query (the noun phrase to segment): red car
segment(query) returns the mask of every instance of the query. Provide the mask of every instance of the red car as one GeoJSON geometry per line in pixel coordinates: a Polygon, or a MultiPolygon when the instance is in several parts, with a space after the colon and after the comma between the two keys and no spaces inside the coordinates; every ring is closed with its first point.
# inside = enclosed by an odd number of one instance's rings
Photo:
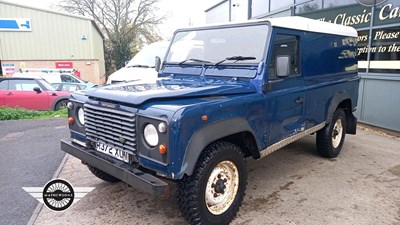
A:
{"type": "Polygon", "coordinates": [[[27,109],[40,110],[58,110],[65,107],[71,94],[70,92],[66,92],[56,91],[49,83],[44,80],[40,79],[28,78],[0,78],[0,106],[13,107],[19,107],[27,109]]]}

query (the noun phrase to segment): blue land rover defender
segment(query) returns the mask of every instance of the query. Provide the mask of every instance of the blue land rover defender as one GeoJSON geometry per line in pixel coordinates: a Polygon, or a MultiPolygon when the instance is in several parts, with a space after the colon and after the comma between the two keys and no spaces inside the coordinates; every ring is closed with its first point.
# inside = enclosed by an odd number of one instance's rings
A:
{"type": "Polygon", "coordinates": [[[324,157],[331,158],[340,154],[346,134],[355,134],[357,120],[353,115],[357,105],[359,81],[357,71],[356,44],[357,32],[352,28],[299,17],[285,17],[217,25],[180,29],[175,32],[167,53],[160,67],[160,59],[156,60],[160,78],[151,83],[134,82],[111,85],[86,91],[85,96],[73,95],[68,104],[71,138],[60,141],[62,150],[82,160],[93,174],[99,178],[111,182],[122,181],[142,191],[160,195],[168,191],[167,179],[176,182],[179,207],[189,224],[227,224],[234,218],[244,198],[247,181],[246,157],[261,158],[307,135],[316,133],[316,151],[324,157]]]}

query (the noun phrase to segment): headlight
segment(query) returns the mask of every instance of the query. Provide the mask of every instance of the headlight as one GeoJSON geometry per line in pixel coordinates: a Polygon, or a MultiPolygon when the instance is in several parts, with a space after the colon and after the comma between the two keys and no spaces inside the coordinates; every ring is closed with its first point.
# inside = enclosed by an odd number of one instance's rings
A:
{"type": "Polygon", "coordinates": [[[84,125],[85,123],[84,116],[84,112],[83,108],[79,108],[78,111],[78,120],[80,124],[84,125]]]}
{"type": "Polygon", "coordinates": [[[144,129],[144,138],[147,144],[151,146],[151,147],[155,147],[158,143],[159,139],[156,127],[155,126],[151,124],[147,124],[144,129]]]}

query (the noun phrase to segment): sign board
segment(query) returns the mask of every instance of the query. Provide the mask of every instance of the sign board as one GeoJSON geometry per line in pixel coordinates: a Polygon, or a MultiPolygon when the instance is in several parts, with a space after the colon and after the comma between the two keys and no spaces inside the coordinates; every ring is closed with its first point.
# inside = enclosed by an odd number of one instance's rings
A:
{"type": "Polygon", "coordinates": [[[15,69],[15,64],[4,64],[0,65],[2,66],[2,71],[3,75],[8,76],[10,76],[14,74],[16,67],[15,69]]]}
{"type": "Polygon", "coordinates": [[[31,19],[27,18],[0,18],[0,31],[32,31],[31,23],[31,19]]]}
{"type": "Polygon", "coordinates": [[[55,67],[58,68],[73,68],[73,62],[55,62],[55,67]]]}
{"type": "Polygon", "coordinates": [[[311,18],[327,22],[344,25],[351,26],[357,29],[362,28],[369,27],[372,19],[374,19],[373,24],[376,25],[382,25],[400,23],[400,5],[398,2],[395,4],[381,4],[375,8],[374,17],[372,17],[371,7],[364,6],[360,4],[356,4],[348,5],[337,7],[311,11],[297,14],[297,15],[311,18]]]}

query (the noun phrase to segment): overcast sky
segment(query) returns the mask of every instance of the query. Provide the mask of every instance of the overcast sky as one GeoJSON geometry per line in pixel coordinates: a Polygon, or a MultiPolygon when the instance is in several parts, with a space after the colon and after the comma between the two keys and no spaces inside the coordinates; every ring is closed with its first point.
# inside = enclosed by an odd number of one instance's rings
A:
{"type": "MultiPolygon", "coordinates": [[[[176,29],[182,27],[186,27],[190,24],[196,25],[200,25],[205,23],[205,15],[204,10],[211,6],[210,0],[160,0],[160,13],[169,15],[167,19],[163,25],[159,26],[160,31],[163,38],[169,38],[176,29]]],[[[55,6],[58,0],[4,0],[6,1],[13,2],[18,4],[50,9],[55,6]]]]}

